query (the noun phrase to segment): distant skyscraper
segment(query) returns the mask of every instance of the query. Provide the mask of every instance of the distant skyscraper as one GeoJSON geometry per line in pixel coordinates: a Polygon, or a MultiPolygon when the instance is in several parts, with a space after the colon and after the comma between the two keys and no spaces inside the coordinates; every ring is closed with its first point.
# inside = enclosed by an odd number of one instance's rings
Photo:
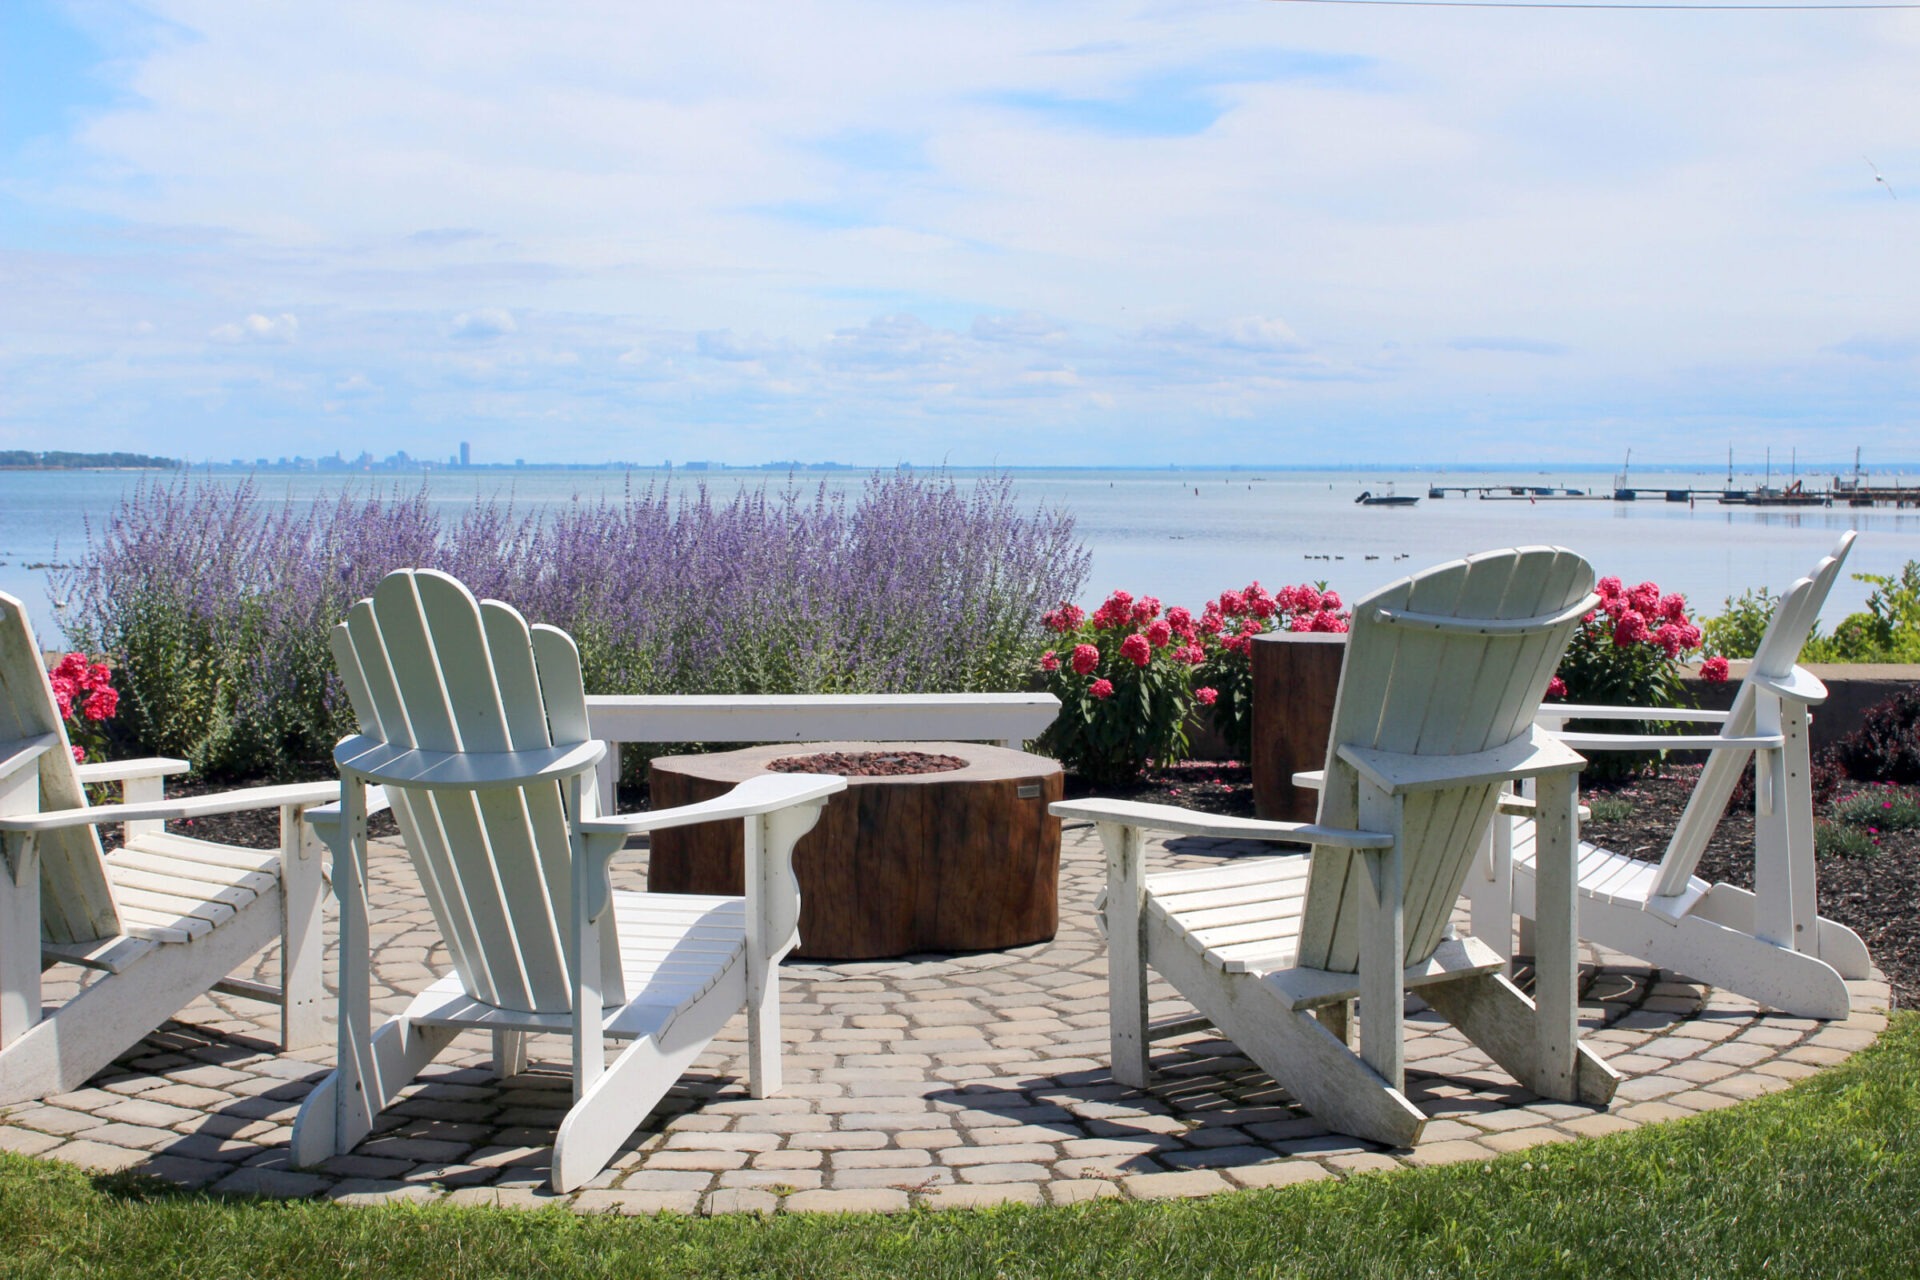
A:
{"type": "Polygon", "coordinates": [[[471,466],[471,460],[470,443],[462,441],[460,445],[459,450],[459,464],[463,467],[471,466]]]}

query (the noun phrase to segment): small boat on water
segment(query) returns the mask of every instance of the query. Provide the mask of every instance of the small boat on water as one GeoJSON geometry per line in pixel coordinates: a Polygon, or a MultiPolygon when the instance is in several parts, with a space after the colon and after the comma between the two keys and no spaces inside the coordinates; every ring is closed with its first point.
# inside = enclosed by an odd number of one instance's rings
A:
{"type": "Polygon", "coordinates": [[[1419,497],[1411,495],[1395,495],[1391,491],[1377,495],[1369,491],[1363,491],[1355,500],[1356,504],[1373,506],[1410,507],[1418,503],[1419,497]]]}

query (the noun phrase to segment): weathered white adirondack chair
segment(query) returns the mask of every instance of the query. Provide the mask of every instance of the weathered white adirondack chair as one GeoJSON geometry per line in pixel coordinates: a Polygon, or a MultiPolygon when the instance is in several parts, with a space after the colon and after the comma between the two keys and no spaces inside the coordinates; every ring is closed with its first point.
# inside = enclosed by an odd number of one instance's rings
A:
{"type": "Polygon", "coordinates": [[[171,801],[162,798],[162,778],[189,767],[179,760],[138,760],[76,767],[37,643],[20,601],[0,592],[0,962],[0,1106],[75,1088],[202,993],[212,988],[281,1004],[284,1047],[303,1048],[322,1040],[321,859],[300,818],[301,809],[335,797],[330,783],[266,787],[171,801]],[[283,847],[277,852],[232,847],[165,832],[164,821],[279,807],[283,847]],[[60,961],[95,969],[100,976],[55,1011],[43,1009],[42,971],[60,961]],[[280,987],[228,977],[276,938],[283,939],[280,987]],[[125,781],[130,803],[88,807],[84,783],[125,781]],[[96,826],[125,823],[125,847],[103,856],[96,826]]]}
{"type": "MultiPolygon", "coordinates": [[[[1555,727],[1566,718],[1718,722],[1719,735],[1629,735],[1557,732],[1556,737],[1578,750],[1706,749],[1711,753],[1662,859],[1657,865],[1583,843],[1579,861],[1580,933],[1589,940],[1802,1017],[1845,1018],[1851,1007],[1845,980],[1870,977],[1868,949],[1851,929],[1817,914],[1807,709],[1827,697],[1822,683],[1795,663],[1855,537],[1850,530],[1810,574],[1785,591],[1729,712],[1550,705],[1541,709],[1542,722],[1555,727]],[[1703,880],[1693,874],[1751,758],[1755,761],[1755,892],[1703,880]]],[[[1512,824],[1510,849],[1496,828],[1491,855],[1469,881],[1475,933],[1509,951],[1512,910],[1529,919],[1535,910],[1534,827],[1523,819],[1512,824]]]]}
{"type": "Polygon", "coordinates": [[[1395,1146],[1415,1143],[1426,1119],[1404,1094],[1403,1002],[1410,987],[1524,1084],[1545,1096],[1604,1105],[1619,1078],[1576,1038],[1577,972],[1572,911],[1573,778],[1583,759],[1532,725],[1532,713],[1577,621],[1595,602],[1591,567],[1560,548],[1527,548],[1472,556],[1396,582],[1357,604],[1335,712],[1317,824],[1217,818],[1171,807],[1098,799],[1054,804],[1054,814],[1096,822],[1109,859],[1105,920],[1109,946],[1113,1073],[1125,1085],[1146,1087],[1149,1035],[1174,1034],[1211,1022],[1330,1127],[1395,1146]],[[1543,905],[1559,893],[1559,909],[1543,911],[1538,985],[1531,1001],[1501,974],[1502,958],[1472,937],[1452,936],[1453,905],[1506,782],[1537,778],[1545,841],[1560,852],[1543,860],[1543,905]],[[1215,868],[1145,875],[1141,864],[1144,830],[1311,844],[1312,853],[1239,858],[1215,868]],[[1203,1015],[1200,1021],[1148,1029],[1145,976],[1151,964],[1203,1015]],[[1347,1047],[1349,1015],[1359,997],[1360,1053],[1347,1047]]]}
{"type": "Polygon", "coordinates": [[[571,1035],[575,1103],[558,1132],[551,1169],[554,1188],[569,1191],[594,1177],[735,1012],[748,1012],[750,1090],[758,1098],[780,1087],[777,963],[795,943],[799,902],[790,853],[844,779],[806,774],[755,779],[710,802],[622,817],[600,817],[594,770],[606,747],[590,738],[578,651],[564,631],[528,624],[509,604],[476,601],[463,584],[440,572],[406,569],[391,574],[333,630],[330,644],[363,731],[337,747],[340,804],[314,817],[334,851],[341,934],[338,1068],[305,1100],[291,1138],[295,1162],[309,1165],[357,1145],[395,1095],[464,1028],[493,1032],[495,1061],[503,1076],[522,1070],[528,1033],[571,1035]],[[371,1027],[367,885],[367,817],[389,804],[455,967],[376,1031],[371,1027]],[[607,864],[632,834],[719,820],[744,821],[747,872],[745,897],[614,893],[607,864]],[[608,1040],[630,1042],[609,1067],[603,1047],[608,1040]]]}

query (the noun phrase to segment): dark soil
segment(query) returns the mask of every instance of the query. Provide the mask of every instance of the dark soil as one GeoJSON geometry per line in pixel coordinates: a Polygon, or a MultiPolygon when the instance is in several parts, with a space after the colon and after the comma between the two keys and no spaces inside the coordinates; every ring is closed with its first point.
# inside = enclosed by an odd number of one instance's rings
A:
{"type": "Polygon", "coordinates": [[[765,767],[769,772],[832,774],[848,777],[890,777],[940,773],[964,768],[968,762],[955,756],[911,751],[894,752],[827,752],[804,756],[786,757],[771,761],[765,767]]]}

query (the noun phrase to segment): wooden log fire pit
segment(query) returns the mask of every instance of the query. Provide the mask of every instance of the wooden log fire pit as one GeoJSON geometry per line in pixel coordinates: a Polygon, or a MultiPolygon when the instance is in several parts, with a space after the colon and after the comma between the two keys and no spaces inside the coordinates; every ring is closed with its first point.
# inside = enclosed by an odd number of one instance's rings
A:
{"type": "MultiPolygon", "coordinates": [[[[1001,949],[1048,940],[1057,931],[1060,824],[1046,809],[1063,795],[1063,774],[1054,760],[1000,747],[958,743],[831,742],[764,746],[729,752],[656,758],[651,765],[651,803],[657,809],[710,799],[753,776],[769,772],[842,772],[850,788],[829,802],[816,828],[796,845],[794,863],[802,894],[799,957],[866,960],[921,952],[1001,949]],[[929,766],[929,756],[937,772],[898,772],[929,766]]],[[[738,822],[657,831],[652,837],[648,886],[651,891],[723,894],[743,893],[742,833],[738,822]]]]}

